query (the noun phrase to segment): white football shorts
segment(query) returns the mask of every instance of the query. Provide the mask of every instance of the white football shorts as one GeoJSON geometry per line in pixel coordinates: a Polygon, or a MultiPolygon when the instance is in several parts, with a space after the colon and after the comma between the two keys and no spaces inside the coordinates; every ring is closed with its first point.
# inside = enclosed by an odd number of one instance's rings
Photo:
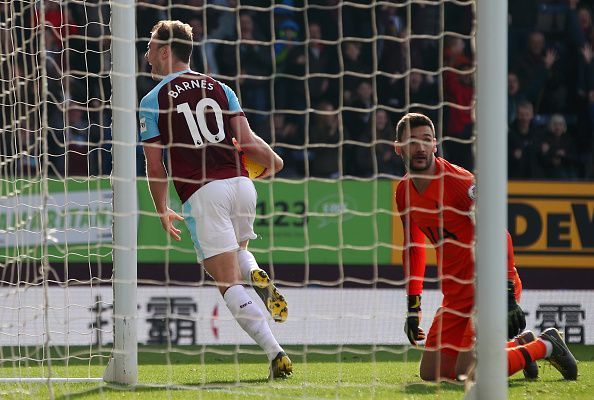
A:
{"type": "Polygon", "coordinates": [[[183,215],[196,249],[199,261],[227,252],[237,250],[240,242],[257,237],[254,232],[253,227],[256,211],[256,204],[257,194],[252,181],[247,176],[211,181],[199,189],[183,204],[183,215]]]}

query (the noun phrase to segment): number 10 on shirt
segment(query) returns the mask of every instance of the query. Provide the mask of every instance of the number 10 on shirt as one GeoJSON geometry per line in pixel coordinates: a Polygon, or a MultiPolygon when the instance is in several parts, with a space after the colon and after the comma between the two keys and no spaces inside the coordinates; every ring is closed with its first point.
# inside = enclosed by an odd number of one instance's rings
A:
{"type": "Polygon", "coordinates": [[[177,105],[177,113],[183,113],[187,123],[190,132],[196,147],[200,147],[205,146],[202,137],[209,142],[214,143],[218,143],[224,140],[225,134],[223,124],[223,118],[221,106],[214,99],[208,98],[202,98],[197,104],[195,110],[196,117],[194,118],[190,106],[187,102],[177,105]],[[217,127],[217,132],[213,134],[208,128],[205,116],[206,108],[209,107],[214,111],[217,127]]]}

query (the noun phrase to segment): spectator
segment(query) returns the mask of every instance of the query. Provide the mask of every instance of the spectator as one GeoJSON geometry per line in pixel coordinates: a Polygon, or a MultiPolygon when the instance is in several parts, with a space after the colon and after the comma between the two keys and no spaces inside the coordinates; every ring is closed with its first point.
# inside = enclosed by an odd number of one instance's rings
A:
{"type": "MultiPolygon", "coordinates": [[[[338,67],[337,63],[338,57],[336,46],[332,45],[327,45],[321,42],[322,38],[322,32],[320,24],[316,22],[311,22],[308,26],[309,33],[308,54],[309,67],[308,70],[309,74],[338,74],[338,67]]],[[[338,94],[338,85],[337,79],[322,77],[314,77],[308,76],[308,84],[310,99],[310,104],[316,104],[323,100],[337,102],[338,94]]],[[[335,108],[339,104],[334,104],[335,108]]]]}
{"type": "Polygon", "coordinates": [[[338,23],[341,13],[340,14],[339,0],[309,0],[308,3],[310,7],[306,9],[308,21],[318,22],[322,29],[322,36],[324,39],[334,41],[338,39],[339,35],[338,28],[339,24],[338,23]]]}
{"type": "Polygon", "coordinates": [[[339,129],[339,123],[338,112],[330,102],[323,102],[318,105],[316,113],[312,119],[312,127],[310,130],[310,145],[308,153],[309,165],[309,173],[311,177],[329,178],[333,179],[338,178],[340,173],[339,156],[339,146],[341,137],[339,129]]]}
{"type": "Polygon", "coordinates": [[[206,63],[207,59],[204,44],[204,31],[203,27],[202,16],[197,15],[191,18],[188,23],[192,27],[193,37],[193,46],[191,58],[191,67],[194,71],[202,73],[209,72],[206,63]]]}
{"type": "Polygon", "coordinates": [[[571,179],[575,178],[575,160],[576,150],[571,136],[567,134],[567,126],[565,118],[559,114],[554,114],[550,119],[548,126],[548,130],[543,140],[540,142],[538,152],[538,159],[544,178],[551,179],[571,179]]]}
{"type": "Polygon", "coordinates": [[[472,105],[474,93],[473,76],[470,64],[465,64],[459,66],[461,72],[447,71],[443,72],[445,93],[445,99],[457,107],[451,106],[448,109],[446,128],[443,146],[448,160],[470,171],[473,169],[474,164],[473,160],[472,147],[473,122],[472,117],[472,105]]]}
{"type": "Polygon", "coordinates": [[[567,91],[563,79],[555,65],[558,59],[558,51],[553,48],[545,49],[545,38],[543,34],[539,32],[533,32],[529,35],[526,52],[517,61],[515,70],[517,70],[520,78],[521,84],[525,89],[527,98],[534,104],[539,113],[546,113],[563,110],[566,99],[567,91]]]}
{"type": "Polygon", "coordinates": [[[591,45],[588,43],[583,46],[581,50],[582,58],[579,65],[579,73],[577,93],[577,105],[576,109],[578,119],[576,137],[576,144],[580,161],[577,167],[578,172],[578,176],[587,179],[593,176],[592,171],[593,167],[592,162],[592,157],[594,134],[594,55],[591,45]]]}
{"type": "Polygon", "coordinates": [[[287,79],[286,82],[289,86],[289,90],[292,102],[296,107],[303,109],[312,104],[317,104],[322,100],[335,102],[337,107],[338,85],[337,79],[311,75],[322,74],[337,74],[338,70],[337,61],[338,57],[335,46],[331,46],[321,43],[321,26],[317,23],[313,22],[308,25],[310,40],[306,45],[294,45],[287,56],[285,72],[296,79],[287,79]],[[307,98],[305,87],[307,83],[309,98],[307,98]]]}
{"type": "Polygon", "coordinates": [[[429,117],[434,121],[438,121],[437,107],[431,108],[431,106],[437,106],[439,102],[438,99],[438,92],[434,77],[430,75],[424,75],[419,72],[411,71],[409,78],[409,97],[411,106],[410,111],[413,112],[418,111],[429,117]]]}
{"type": "MultiPolygon", "coordinates": [[[[200,18],[202,12],[203,12],[205,0],[175,0],[169,6],[171,14],[171,19],[175,20],[179,20],[185,23],[188,23],[193,26],[190,22],[191,20],[196,18],[200,18]]],[[[196,41],[196,37],[194,35],[194,41],[196,41]]]]}
{"type": "Polygon", "coordinates": [[[217,49],[220,45],[220,41],[228,37],[234,37],[236,34],[237,0],[225,0],[222,6],[227,8],[223,10],[217,9],[215,14],[210,14],[211,18],[208,21],[216,21],[211,25],[215,27],[210,32],[211,26],[207,24],[209,30],[206,33],[208,40],[205,45],[205,53],[210,73],[215,75],[220,74],[218,63],[217,49]]]}
{"type": "Polygon", "coordinates": [[[65,40],[65,37],[78,34],[78,27],[77,25],[70,16],[69,8],[61,3],[57,2],[50,2],[52,1],[46,3],[45,14],[45,20],[47,25],[53,27],[60,38],[60,40],[65,40]]]}
{"type": "MultiPolygon", "coordinates": [[[[222,75],[233,77],[238,77],[241,99],[244,110],[256,130],[260,130],[268,117],[263,113],[270,110],[269,99],[270,82],[268,78],[272,75],[272,62],[270,46],[263,43],[263,37],[254,24],[253,17],[250,13],[241,13],[239,17],[240,30],[239,35],[239,43],[232,45],[220,45],[219,50],[219,68],[222,75]]],[[[238,39],[237,35],[225,38],[230,41],[234,41],[238,39]]],[[[235,82],[229,82],[230,86],[235,82]]]]}
{"type": "Polygon", "coordinates": [[[537,146],[542,138],[542,133],[533,125],[534,113],[533,105],[529,102],[525,101],[519,104],[517,110],[517,117],[510,127],[508,138],[508,174],[509,178],[515,178],[532,179],[541,176],[536,160],[537,146]]]}
{"type": "Polygon", "coordinates": [[[343,93],[344,103],[348,105],[352,104],[354,95],[364,78],[350,74],[351,72],[361,74],[371,74],[371,63],[365,63],[362,58],[362,47],[361,43],[353,41],[348,41],[343,44],[343,60],[344,66],[343,93]]]}
{"type": "Polygon", "coordinates": [[[373,93],[373,87],[369,81],[361,81],[357,89],[356,95],[351,105],[356,111],[349,111],[345,112],[344,122],[349,131],[344,133],[344,138],[350,142],[343,145],[343,157],[344,173],[348,175],[367,177],[373,175],[373,155],[371,146],[372,140],[372,120],[374,104],[373,93]]]}
{"type": "Polygon", "coordinates": [[[521,90],[519,77],[515,71],[508,71],[508,125],[512,123],[516,118],[516,114],[517,106],[522,102],[526,100],[526,98],[524,94],[521,90]]]}
{"type": "Polygon", "coordinates": [[[277,35],[277,41],[274,46],[275,58],[278,72],[284,72],[287,67],[286,60],[292,48],[299,39],[300,33],[300,27],[296,22],[291,19],[286,19],[279,24],[277,35]]]}
{"type": "Polygon", "coordinates": [[[508,5],[508,19],[509,23],[508,34],[508,52],[510,61],[517,59],[517,56],[523,51],[522,44],[526,42],[526,37],[536,27],[538,5],[537,4],[538,0],[524,0],[520,1],[511,1],[508,5]]]}
{"type": "Polygon", "coordinates": [[[305,139],[303,134],[303,130],[298,128],[298,124],[285,114],[279,113],[274,113],[273,120],[273,127],[271,135],[275,150],[283,159],[284,163],[284,167],[279,176],[281,177],[290,178],[302,177],[304,174],[304,159],[305,159],[303,147],[305,143],[305,139]]]}
{"type": "Polygon", "coordinates": [[[376,112],[375,124],[376,140],[375,148],[377,164],[377,170],[378,174],[386,174],[392,176],[396,176],[400,177],[404,175],[404,168],[401,157],[395,157],[394,140],[395,142],[395,129],[393,125],[388,113],[385,110],[379,109],[376,112]]]}
{"type": "Polygon", "coordinates": [[[297,91],[302,83],[299,76],[295,75],[294,73],[298,67],[295,63],[298,59],[291,59],[289,56],[299,37],[300,27],[295,21],[288,19],[280,23],[276,38],[282,40],[282,42],[276,42],[274,46],[276,69],[276,73],[287,74],[290,76],[284,76],[276,77],[274,82],[275,92],[276,107],[282,109],[300,110],[301,112],[305,107],[305,100],[303,96],[294,96],[292,92],[297,91]]]}
{"type": "Polygon", "coordinates": [[[444,65],[449,67],[458,68],[459,66],[471,64],[470,59],[465,53],[466,49],[466,45],[463,39],[459,37],[455,36],[446,36],[444,46],[444,65]]]}

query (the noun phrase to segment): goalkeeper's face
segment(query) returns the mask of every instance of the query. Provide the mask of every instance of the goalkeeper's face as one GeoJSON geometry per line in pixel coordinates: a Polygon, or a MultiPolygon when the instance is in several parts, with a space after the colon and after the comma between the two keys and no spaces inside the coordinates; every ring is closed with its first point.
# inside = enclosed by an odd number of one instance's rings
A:
{"type": "Polygon", "coordinates": [[[395,142],[396,152],[401,156],[408,171],[413,172],[422,172],[427,171],[432,167],[437,149],[436,141],[432,129],[428,126],[421,126],[410,129],[410,132],[404,132],[401,138],[401,142],[395,142]]]}

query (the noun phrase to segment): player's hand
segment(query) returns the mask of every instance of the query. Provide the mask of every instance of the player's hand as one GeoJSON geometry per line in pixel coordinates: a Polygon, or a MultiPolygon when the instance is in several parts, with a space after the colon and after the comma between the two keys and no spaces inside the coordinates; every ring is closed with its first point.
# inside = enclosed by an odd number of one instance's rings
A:
{"type": "Polygon", "coordinates": [[[422,328],[419,326],[421,318],[421,295],[409,295],[407,298],[407,316],[404,328],[405,333],[407,336],[411,344],[417,346],[417,341],[421,341],[425,340],[426,335],[422,328]]]}
{"type": "Polygon", "coordinates": [[[508,281],[508,338],[511,339],[519,334],[524,330],[526,326],[526,322],[524,313],[520,306],[517,302],[515,296],[515,289],[513,281],[508,281]]]}
{"type": "Polygon", "coordinates": [[[181,241],[180,235],[182,231],[174,226],[174,221],[178,220],[183,222],[184,218],[168,207],[164,214],[160,214],[160,218],[162,225],[163,229],[173,238],[177,241],[181,241]]]}

